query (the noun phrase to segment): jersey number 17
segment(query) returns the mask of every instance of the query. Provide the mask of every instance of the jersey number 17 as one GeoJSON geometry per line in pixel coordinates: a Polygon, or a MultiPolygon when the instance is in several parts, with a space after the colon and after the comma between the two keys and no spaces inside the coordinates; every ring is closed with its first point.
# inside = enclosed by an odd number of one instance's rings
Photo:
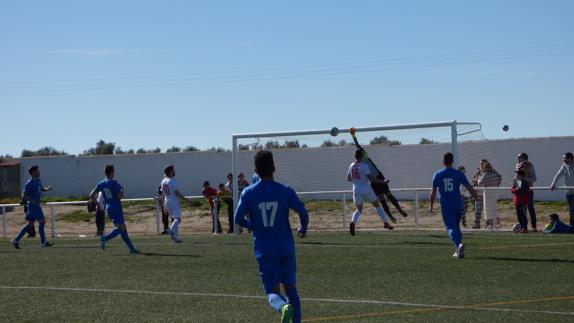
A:
{"type": "Polygon", "coordinates": [[[265,227],[273,227],[275,222],[276,214],[278,206],[278,202],[263,202],[258,205],[259,210],[260,210],[264,228],[265,227]],[[267,211],[270,211],[270,215],[268,215],[267,211]]]}

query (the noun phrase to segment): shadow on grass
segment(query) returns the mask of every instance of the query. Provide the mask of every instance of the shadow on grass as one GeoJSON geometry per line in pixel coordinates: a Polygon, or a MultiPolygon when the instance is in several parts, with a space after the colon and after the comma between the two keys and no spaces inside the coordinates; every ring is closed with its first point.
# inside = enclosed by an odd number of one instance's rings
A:
{"type": "Polygon", "coordinates": [[[157,257],[185,257],[196,258],[203,257],[199,255],[187,254],[174,254],[164,253],[144,252],[139,253],[141,254],[135,255],[124,254],[118,255],[120,254],[113,255],[117,257],[119,256],[123,257],[128,256],[136,256],[157,257]]]}
{"type": "Polygon", "coordinates": [[[574,263],[574,260],[560,259],[553,258],[549,259],[526,258],[522,258],[502,257],[474,257],[474,259],[486,260],[503,261],[527,262],[551,263],[574,263]]]}

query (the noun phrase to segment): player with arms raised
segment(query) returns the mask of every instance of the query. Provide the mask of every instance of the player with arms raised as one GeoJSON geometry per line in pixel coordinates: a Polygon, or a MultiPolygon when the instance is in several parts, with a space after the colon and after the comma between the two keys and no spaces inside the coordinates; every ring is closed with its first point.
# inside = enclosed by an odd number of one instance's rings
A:
{"type": "Polygon", "coordinates": [[[377,182],[375,183],[371,182],[371,186],[373,190],[377,196],[384,210],[393,223],[397,222],[391,213],[386,201],[387,198],[395,207],[403,217],[407,217],[408,215],[402,208],[399,203],[390,190],[389,185],[389,181],[385,179],[384,175],[378,168],[369,156],[366,150],[360,145],[356,136],[356,132],[355,128],[351,128],[350,133],[352,137],[356,147],[363,152],[363,162],[369,166],[371,174],[375,177],[384,181],[383,183],[377,182]]]}
{"type": "Polygon", "coordinates": [[[349,167],[347,174],[347,180],[353,183],[353,198],[356,209],[353,214],[352,221],[350,224],[350,231],[351,235],[355,236],[355,226],[359,219],[363,210],[363,201],[367,200],[372,203],[375,208],[377,213],[381,218],[386,229],[393,230],[393,227],[388,223],[386,215],[380,204],[378,199],[370,185],[370,183],[383,183],[384,180],[375,177],[371,174],[369,166],[363,162],[363,150],[357,149],[355,153],[355,160],[349,167]]]}
{"type": "Polygon", "coordinates": [[[241,195],[234,218],[237,225],[253,230],[253,241],[255,257],[259,265],[259,272],[269,303],[274,310],[281,314],[281,322],[301,322],[301,309],[300,300],[296,286],[296,261],[294,241],[289,221],[289,209],[293,209],[299,214],[300,226],[297,233],[301,238],[305,237],[308,224],[308,213],[293,189],[274,181],[273,175],[275,171],[273,155],[270,151],[262,150],[256,153],[254,158],[256,171],[262,179],[255,184],[245,188],[241,195]],[[285,298],[280,294],[280,284],[282,284],[287,298],[285,298]]]}
{"type": "Polygon", "coordinates": [[[129,253],[136,254],[140,253],[133,245],[129,237],[125,223],[121,200],[124,196],[124,191],[122,186],[114,179],[115,173],[113,165],[106,165],[104,170],[106,178],[98,183],[88,197],[96,204],[96,199],[99,192],[103,192],[103,196],[106,204],[106,210],[110,219],[115,226],[115,228],[105,235],[100,236],[101,249],[105,250],[107,242],[119,234],[129,250],[129,253]]]}
{"type": "Polygon", "coordinates": [[[464,246],[462,243],[462,233],[460,229],[460,223],[463,207],[463,200],[460,191],[460,184],[464,185],[470,193],[474,199],[478,198],[475,191],[465,175],[461,172],[453,168],[454,155],[449,152],[444,154],[443,161],[445,168],[436,172],[433,176],[433,187],[430,199],[429,213],[433,214],[433,211],[437,190],[440,192],[441,211],[444,223],[449,236],[455,247],[455,252],[452,256],[460,259],[464,258],[464,246]]]}

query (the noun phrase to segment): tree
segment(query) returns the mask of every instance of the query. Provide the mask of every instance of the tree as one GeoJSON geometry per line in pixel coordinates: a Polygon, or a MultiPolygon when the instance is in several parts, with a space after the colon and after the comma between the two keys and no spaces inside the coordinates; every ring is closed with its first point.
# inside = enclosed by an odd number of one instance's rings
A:
{"type": "Polygon", "coordinates": [[[88,149],[83,152],[83,155],[110,155],[114,154],[116,144],[111,142],[107,143],[103,140],[99,140],[96,144],[96,146],[88,149]]]}
{"type": "Polygon", "coordinates": [[[21,153],[21,157],[27,157],[46,156],[58,156],[67,155],[69,154],[64,151],[60,151],[55,149],[55,148],[48,146],[39,149],[35,151],[24,149],[21,153]]]}
{"type": "Polygon", "coordinates": [[[135,154],[135,151],[132,149],[124,151],[121,147],[120,148],[119,146],[115,148],[114,153],[115,154],[119,155],[130,154],[135,154]]]}
{"type": "Polygon", "coordinates": [[[338,145],[330,140],[325,140],[321,145],[320,147],[334,147],[338,145]]]}
{"type": "Polygon", "coordinates": [[[269,142],[265,143],[265,148],[268,149],[273,149],[280,148],[280,146],[278,142],[279,141],[267,141],[269,142]]]}
{"type": "Polygon", "coordinates": [[[389,140],[387,136],[382,135],[372,139],[370,142],[371,145],[381,144],[391,146],[395,145],[399,145],[403,144],[399,141],[397,140],[389,140]]]}
{"type": "Polygon", "coordinates": [[[299,144],[298,140],[291,141],[285,140],[284,144],[280,147],[283,148],[300,148],[300,144],[299,144]]]}
{"type": "Polygon", "coordinates": [[[181,152],[181,148],[175,146],[171,146],[173,147],[167,149],[166,152],[167,153],[177,153],[181,152]]]}
{"type": "Polygon", "coordinates": [[[160,153],[161,151],[162,150],[158,147],[154,149],[147,149],[141,148],[136,151],[136,154],[145,154],[160,153]]]}
{"type": "Polygon", "coordinates": [[[344,146],[342,147],[351,145],[353,144],[347,142],[347,141],[343,139],[341,140],[340,140],[338,144],[340,146],[344,146]]]}
{"type": "Polygon", "coordinates": [[[220,153],[222,152],[229,151],[221,147],[212,147],[208,149],[207,150],[207,151],[220,153]]]}
{"type": "Polygon", "coordinates": [[[193,146],[188,146],[182,151],[187,152],[192,152],[199,151],[199,149],[193,146]]]}
{"type": "Polygon", "coordinates": [[[247,145],[239,144],[238,146],[238,150],[242,151],[246,151],[249,150],[249,145],[247,145]]]}
{"type": "Polygon", "coordinates": [[[419,143],[420,144],[434,144],[437,143],[433,140],[422,137],[419,143]]]}

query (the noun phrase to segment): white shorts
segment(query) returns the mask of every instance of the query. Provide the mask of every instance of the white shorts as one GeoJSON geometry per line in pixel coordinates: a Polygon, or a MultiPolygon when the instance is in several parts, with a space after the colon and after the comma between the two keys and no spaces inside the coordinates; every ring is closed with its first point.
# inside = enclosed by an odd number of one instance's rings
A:
{"type": "Polygon", "coordinates": [[[166,203],[165,206],[168,212],[169,216],[179,219],[181,218],[181,210],[180,206],[178,202],[174,202],[176,203],[166,203]]]}
{"type": "Polygon", "coordinates": [[[363,190],[365,191],[353,191],[353,196],[354,204],[357,205],[363,204],[364,201],[373,202],[378,200],[377,196],[376,195],[373,190],[369,187],[370,188],[363,190]]]}

